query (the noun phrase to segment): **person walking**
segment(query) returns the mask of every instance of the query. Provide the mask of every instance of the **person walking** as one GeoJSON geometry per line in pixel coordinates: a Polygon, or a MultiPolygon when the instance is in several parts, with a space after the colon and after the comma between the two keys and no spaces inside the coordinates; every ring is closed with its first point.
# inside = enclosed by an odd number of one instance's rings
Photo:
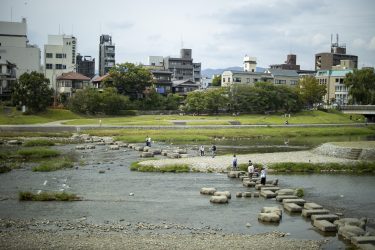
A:
{"type": "Polygon", "coordinates": [[[201,145],[200,148],[200,155],[203,156],[204,156],[204,150],[205,150],[203,145],[201,145]]]}
{"type": "Polygon", "coordinates": [[[249,179],[251,180],[253,176],[254,172],[254,166],[251,161],[252,160],[249,160],[248,173],[249,179]]]}
{"type": "Polygon", "coordinates": [[[212,153],[212,158],[214,158],[216,154],[216,145],[212,145],[212,149],[211,147],[212,153]]]}
{"type": "Polygon", "coordinates": [[[232,166],[233,170],[237,170],[237,158],[235,154],[233,155],[232,166]]]}
{"type": "Polygon", "coordinates": [[[266,170],[263,166],[260,174],[261,180],[261,184],[264,185],[266,184],[266,170]]]}

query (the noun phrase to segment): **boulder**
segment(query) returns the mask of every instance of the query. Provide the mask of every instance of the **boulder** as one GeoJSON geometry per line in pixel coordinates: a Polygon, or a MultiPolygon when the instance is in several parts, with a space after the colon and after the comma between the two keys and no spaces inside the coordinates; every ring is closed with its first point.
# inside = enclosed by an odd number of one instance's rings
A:
{"type": "Polygon", "coordinates": [[[329,210],[325,209],[303,209],[302,212],[302,216],[309,218],[310,217],[313,215],[316,215],[329,214],[329,210]]]}
{"type": "Polygon", "coordinates": [[[225,196],[229,199],[231,199],[231,193],[228,191],[216,191],[214,194],[214,196],[219,196],[224,195],[225,196]]]}
{"type": "Polygon", "coordinates": [[[366,232],[361,228],[356,226],[347,225],[339,227],[338,234],[344,237],[345,239],[350,240],[352,239],[352,237],[364,236],[366,232]]]}
{"type": "Polygon", "coordinates": [[[128,144],[123,142],[119,142],[116,144],[120,147],[127,147],[128,145],[128,144]]]}
{"type": "Polygon", "coordinates": [[[336,232],[337,230],[337,226],[330,222],[326,220],[314,220],[313,222],[313,226],[317,227],[320,231],[327,232],[336,232]]]}
{"type": "Polygon", "coordinates": [[[281,208],[280,208],[277,206],[273,207],[264,207],[261,209],[261,213],[274,213],[278,215],[278,216],[282,216],[282,212],[281,208]]]}
{"type": "Polygon", "coordinates": [[[153,156],[152,152],[142,152],[140,156],[143,158],[153,157],[154,155],[153,156]]]}
{"type": "Polygon", "coordinates": [[[110,145],[109,149],[112,150],[119,150],[119,146],[117,145],[110,145]]]}
{"type": "Polygon", "coordinates": [[[320,209],[324,208],[320,205],[315,203],[309,202],[310,203],[305,203],[304,206],[305,209],[310,209],[308,210],[316,209],[320,209]]]}
{"type": "Polygon", "coordinates": [[[104,141],[100,141],[95,144],[97,145],[106,145],[104,141]]]}
{"type": "Polygon", "coordinates": [[[281,218],[278,214],[274,213],[259,213],[258,216],[258,220],[262,221],[263,222],[272,222],[279,223],[281,219],[281,218]]]}
{"type": "Polygon", "coordinates": [[[297,213],[298,211],[298,213],[302,211],[302,207],[294,203],[285,203],[284,205],[284,209],[292,213],[297,213]]]}
{"type": "Polygon", "coordinates": [[[228,199],[227,196],[223,195],[219,195],[221,196],[211,196],[210,201],[212,203],[223,204],[228,203],[228,199]]]}
{"type": "Polygon", "coordinates": [[[295,203],[295,204],[303,206],[306,201],[303,199],[283,199],[283,204],[288,203],[295,203]]]}
{"type": "Polygon", "coordinates": [[[203,187],[202,189],[201,187],[200,193],[206,195],[212,195],[217,191],[216,188],[210,187],[203,187]]]}
{"type": "Polygon", "coordinates": [[[244,175],[247,173],[244,171],[229,171],[227,174],[228,177],[231,178],[239,178],[239,177],[244,175]]]}
{"type": "Polygon", "coordinates": [[[136,146],[135,145],[134,150],[139,151],[143,151],[144,147],[142,146],[136,146]]]}
{"type": "Polygon", "coordinates": [[[276,194],[279,195],[294,195],[295,190],[293,189],[280,189],[276,191],[276,194]]]}
{"type": "Polygon", "coordinates": [[[339,228],[343,226],[349,225],[352,226],[356,226],[362,228],[364,230],[366,229],[367,219],[365,218],[358,219],[356,218],[343,218],[338,220],[337,220],[334,222],[339,228]]]}
{"type": "Polygon", "coordinates": [[[271,198],[275,198],[276,196],[277,195],[273,192],[269,190],[262,190],[260,193],[260,195],[267,199],[271,198]]]}
{"type": "Polygon", "coordinates": [[[83,145],[78,145],[74,148],[77,150],[84,150],[86,147],[83,145]]]}
{"type": "MultiPolygon", "coordinates": [[[[299,197],[292,195],[277,195],[276,198],[277,201],[281,202],[285,199],[296,199],[299,197]]],[[[276,192],[277,194],[277,191],[276,192]]]]}

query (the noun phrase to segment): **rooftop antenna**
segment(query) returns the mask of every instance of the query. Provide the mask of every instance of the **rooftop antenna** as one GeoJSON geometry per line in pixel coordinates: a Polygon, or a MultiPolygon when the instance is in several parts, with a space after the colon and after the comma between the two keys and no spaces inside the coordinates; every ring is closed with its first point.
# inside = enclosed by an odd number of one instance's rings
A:
{"type": "Polygon", "coordinates": [[[336,37],[336,42],[338,46],[339,40],[339,34],[337,32],[336,37]]]}
{"type": "Polygon", "coordinates": [[[333,34],[331,32],[331,46],[332,44],[333,38],[333,34]]]}

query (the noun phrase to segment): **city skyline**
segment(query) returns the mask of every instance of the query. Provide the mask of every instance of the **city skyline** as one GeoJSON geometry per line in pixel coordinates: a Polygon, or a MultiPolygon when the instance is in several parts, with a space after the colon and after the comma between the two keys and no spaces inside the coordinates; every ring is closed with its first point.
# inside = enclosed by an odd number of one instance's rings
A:
{"type": "Polygon", "coordinates": [[[216,0],[179,2],[170,0],[152,1],[77,1],[68,0],[63,2],[40,0],[1,0],[0,5],[1,21],[21,22],[22,17],[27,18],[28,38],[32,44],[37,44],[42,51],[49,34],[63,34],[74,35],[78,42],[77,53],[98,58],[99,52],[99,37],[103,34],[110,34],[116,46],[116,63],[129,62],[147,64],[148,56],[176,56],[181,47],[192,49],[194,62],[202,62],[202,68],[222,68],[234,66],[242,66],[242,60],[245,55],[257,57],[258,66],[267,67],[271,64],[283,63],[288,53],[297,54],[297,64],[300,64],[302,69],[314,69],[314,54],[322,52],[329,52],[330,48],[331,34],[339,34],[341,43],[346,43],[348,54],[359,55],[359,66],[375,66],[375,17],[373,13],[375,2],[368,0],[354,1],[350,0],[342,1],[337,0],[316,2],[311,0],[301,1],[291,0],[273,1],[238,1],[216,0]]]}

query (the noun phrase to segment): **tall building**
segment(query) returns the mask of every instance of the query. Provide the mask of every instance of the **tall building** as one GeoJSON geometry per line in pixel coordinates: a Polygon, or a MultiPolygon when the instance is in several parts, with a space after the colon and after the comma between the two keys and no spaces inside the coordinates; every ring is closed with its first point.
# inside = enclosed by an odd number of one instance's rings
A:
{"type": "Polygon", "coordinates": [[[289,54],[288,56],[287,54],[287,59],[284,64],[276,64],[270,65],[270,68],[273,69],[292,70],[300,70],[300,65],[298,65],[296,64],[297,60],[297,56],[294,54],[289,54]]]}
{"type": "Polygon", "coordinates": [[[12,88],[14,85],[16,81],[16,65],[11,63],[8,61],[0,60],[0,101],[9,100],[11,99],[11,94],[12,88]]]}
{"type": "Polygon", "coordinates": [[[115,66],[115,44],[112,43],[112,37],[109,35],[101,35],[100,37],[99,52],[99,75],[102,76],[108,73],[111,68],[115,66]]]}
{"type": "Polygon", "coordinates": [[[336,44],[332,42],[332,36],[331,39],[331,53],[327,52],[319,53],[315,55],[315,70],[331,70],[333,66],[339,65],[341,60],[349,60],[353,61],[354,67],[355,68],[359,67],[358,66],[358,57],[359,56],[346,54],[346,45],[344,44],[339,44],[339,39],[337,34],[336,40],[336,44]]]}
{"type": "Polygon", "coordinates": [[[33,71],[41,72],[41,53],[39,48],[35,45],[30,45],[27,36],[27,23],[24,17],[21,22],[8,22],[0,21],[0,60],[11,63],[16,65],[16,76],[18,77],[27,71],[29,73],[33,71]]]}
{"type": "Polygon", "coordinates": [[[255,57],[250,57],[246,55],[243,60],[243,65],[244,63],[243,69],[244,67],[244,72],[256,72],[257,58],[255,57]]]}
{"type": "Polygon", "coordinates": [[[90,56],[83,56],[78,53],[76,57],[76,59],[77,67],[76,65],[77,72],[87,77],[92,78],[95,76],[95,58],[93,58],[90,56]]]}
{"type": "Polygon", "coordinates": [[[50,86],[54,89],[56,89],[56,77],[68,72],[76,72],[76,58],[77,40],[74,36],[66,35],[48,35],[48,43],[44,45],[44,53],[45,77],[50,80],[50,86]]]}

